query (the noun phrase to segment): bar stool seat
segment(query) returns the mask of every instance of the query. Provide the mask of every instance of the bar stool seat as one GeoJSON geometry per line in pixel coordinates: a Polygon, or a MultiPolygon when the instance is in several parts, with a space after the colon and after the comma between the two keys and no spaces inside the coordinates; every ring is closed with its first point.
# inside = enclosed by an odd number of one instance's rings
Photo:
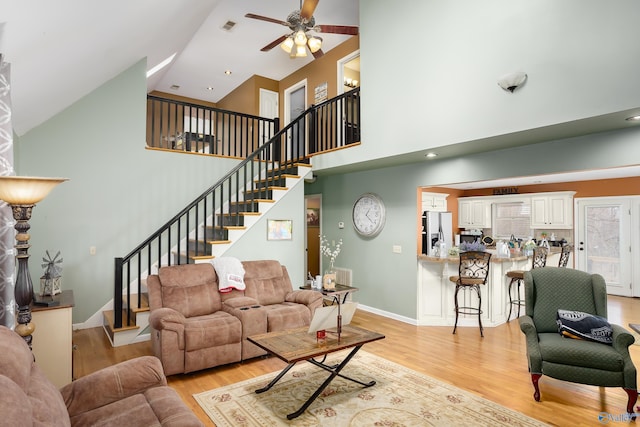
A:
{"type": "Polygon", "coordinates": [[[482,309],[481,286],[486,284],[488,276],[491,254],[487,252],[473,251],[460,253],[459,274],[456,276],[452,276],[448,279],[455,284],[454,300],[455,306],[455,321],[454,328],[452,333],[455,334],[459,317],[459,314],[474,315],[478,316],[479,327],[481,336],[483,337],[483,328],[481,320],[482,309]],[[458,296],[460,290],[464,291],[469,290],[476,292],[478,300],[478,307],[464,306],[460,306],[458,296]]]}
{"type": "MultiPolygon", "coordinates": [[[[507,278],[511,279],[508,286],[509,304],[509,313],[507,318],[507,322],[510,322],[513,306],[517,307],[517,317],[520,317],[520,307],[525,306],[525,301],[521,295],[521,288],[524,283],[524,270],[511,270],[506,273],[507,278]],[[514,296],[514,286],[516,295],[514,296]]],[[[532,259],[532,268],[539,268],[545,266],[548,253],[547,249],[543,247],[538,247],[534,249],[534,253],[532,259]]]]}

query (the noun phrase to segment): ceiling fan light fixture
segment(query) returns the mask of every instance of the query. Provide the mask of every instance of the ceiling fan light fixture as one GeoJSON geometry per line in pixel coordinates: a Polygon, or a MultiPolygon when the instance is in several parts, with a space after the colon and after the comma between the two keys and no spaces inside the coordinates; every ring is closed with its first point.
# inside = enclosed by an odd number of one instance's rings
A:
{"type": "Polygon", "coordinates": [[[307,55],[307,50],[305,46],[306,45],[297,45],[296,48],[296,52],[295,57],[306,57],[307,55]]]}
{"type": "Polygon", "coordinates": [[[309,49],[312,53],[314,53],[321,49],[322,42],[319,38],[315,37],[311,37],[310,36],[307,42],[309,49]]]}
{"type": "Polygon", "coordinates": [[[288,37],[281,43],[280,47],[287,53],[291,53],[292,49],[294,45],[294,41],[292,37],[288,37]]]}
{"type": "Polygon", "coordinates": [[[294,41],[297,46],[302,46],[304,47],[307,43],[307,37],[304,31],[303,30],[299,30],[295,33],[294,37],[294,41]]]}

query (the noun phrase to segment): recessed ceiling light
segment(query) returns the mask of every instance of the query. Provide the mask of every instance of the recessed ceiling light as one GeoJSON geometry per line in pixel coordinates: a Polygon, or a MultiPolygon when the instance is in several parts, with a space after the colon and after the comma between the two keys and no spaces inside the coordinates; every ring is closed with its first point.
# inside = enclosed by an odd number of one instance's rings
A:
{"type": "Polygon", "coordinates": [[[231,75],[232,73],[233,72],[229,70],[225,70],[224,74],[225,73],[227,75],[231,75]]]}
{"type": "Polygon", "coordinates": [[[175,90],[177,90],[181,87],[178,85],[174,84],[170,86],[170,89],[175,90]]]}
{"type": "Polygon", "coordinates": [[[424,157],[429,158],[433,158],[437,157],[437,153],[431,152],[428,153],[424,155],[426,156],[424,157]]]}
{"type": "Polygon", "coordinates": [[[210,86],[206,88],[208,91],[212,91],[215,89],[211,86],[210,86]]]}
{"type": "Polygon", "coordinates": [[[640,121],[640,115],[637,115],[629,117],[625,120],[630,121],[640,121]]]}

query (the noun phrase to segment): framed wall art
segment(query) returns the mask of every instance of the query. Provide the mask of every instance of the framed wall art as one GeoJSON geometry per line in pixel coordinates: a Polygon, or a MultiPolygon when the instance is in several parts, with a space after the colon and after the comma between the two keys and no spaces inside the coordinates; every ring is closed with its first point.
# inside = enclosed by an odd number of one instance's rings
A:
{"type": "Polygon", "coordinates": [[[267,240],[292,240],[292,220],[267,219],[267,240]]]}

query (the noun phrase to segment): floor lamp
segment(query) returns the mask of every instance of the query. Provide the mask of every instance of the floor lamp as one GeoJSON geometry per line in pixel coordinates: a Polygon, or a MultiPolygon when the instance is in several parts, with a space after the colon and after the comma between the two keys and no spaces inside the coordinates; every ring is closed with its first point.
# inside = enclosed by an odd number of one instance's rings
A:
{"type": "Polygon", "coordinates": [[[33,207],[47,196],[55,186],[67,180],[66,178],[44,178],[34,177],[0,176],[0,199],[10,205],[15,222],[16,236],[16,245],[17,271],[15,287],[15,297],[18,308],[16,331],[27,343],[31,347],[32,336],[35,326],[31,322],[31,312],[30,305],[33,299],[33,286],[28,266],[29,233],[30,226],[29,222],[33,207]]]}

